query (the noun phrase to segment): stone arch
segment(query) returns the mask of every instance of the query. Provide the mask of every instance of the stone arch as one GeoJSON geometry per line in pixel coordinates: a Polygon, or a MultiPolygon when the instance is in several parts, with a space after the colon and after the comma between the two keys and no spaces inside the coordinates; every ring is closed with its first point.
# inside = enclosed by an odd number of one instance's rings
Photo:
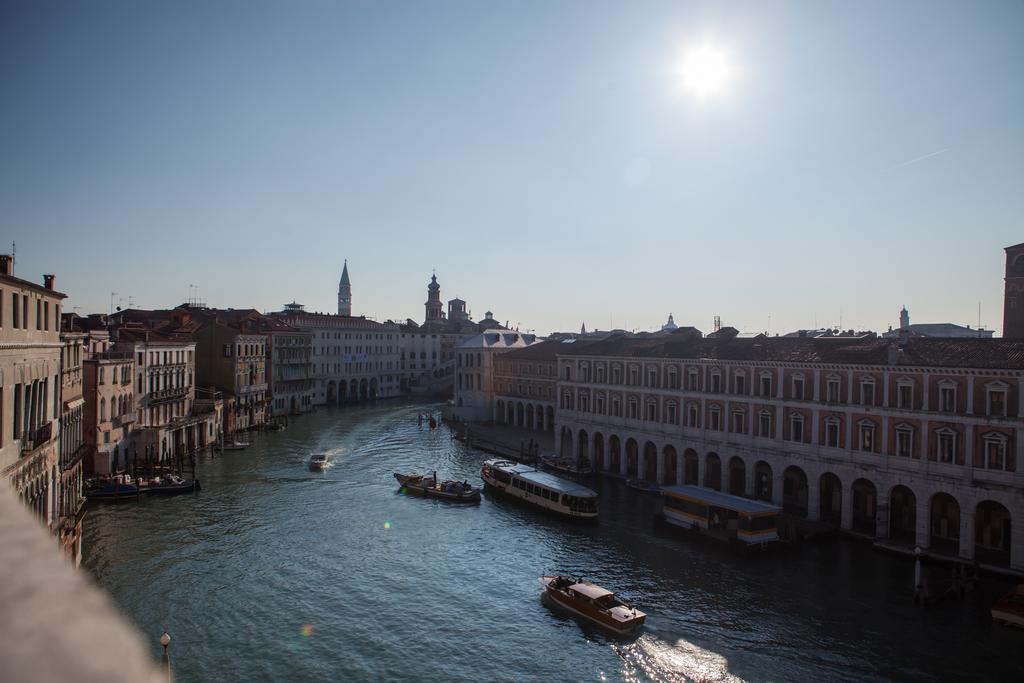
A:
{"type": "Polygon", "coordinates": [[[644,461],[643,472],[640,474],[645,481],[657,483],[658,477],[658,448],[653,442],[647,441],[644,446],[644,461]]]}
{"type": "Polygon", "coordinates": [[[929,508],[929,549],[940,553],[958,556],[960,548],[960,507],[958,501],[951,495],[944,492],[937,492],[932,496],[929,508]]]}
{"type": "Polygon", "coordinates": [[[634,438],[630,438],[626,440],[625,448],[626,470],[626,476],[630,478],[638,478],[638,445],[634,438]]]}
{"type": "Polygon", "coordinates": [[[563,426],[561,431],[560,440],[560,446],[559,454],[563,457],[572,457],[573,435],[572,430],[565,426],[563,426]]]}
{"type": "Polygon", "coordinates": [[[671,486],[676,484],[678,480],[679,470],[679,457],[674,446],[670,444],[664,446],[662,454],[663,458],[662,466],[662,470],[659,474],[661,483],[671,486]]]}
{"type": "Polygon", "coordinates": [[[1009,510],[1001,503],[990,500],[985,500],[977,504],[975,516],[975,558],[980,562],[999,565],[1009,565],[1011,558],[1011,516],[1009,510]]]}
{"type": "Polygon", "coordinates": [[[499,423],[504,423],[506,418],[505,409],[505,402],[502,400],[497,400],[495,407],[495,414],[496,418],[495,421],[499,423]]]}
{"type": "Polygon", "coordinates": [[[379,395],[379,391],[378,382],[377,378],[371,378],[369,385],[369,397],[372,399],[376,399],[379,395]]]}
{"type": "Polygon", "coordinates": [[[754,467],[754,488],[753,495],[756,500],[771,501],[773,493],[773,472],[771,467],[766,461],[758,461],[754,467]]]}
{"type": "Polygon", "coordinates": [[[554,431],[554,410],[553,406],[547,406],[545,410],[545,423],[549,431],[554,431]]]}
{"type": "Polygon", "coordinates": [[[722,470],[720,457],[715,452],[711,452],[706,455],[706,461],[704,482],[704,486],[716,490],[721,491],[722,487],[722,470]]]}
{"type": "Polygon", "coordinates": [[[608,448],[609,452],[609,470],[615,473],[620,473],[622,470],[622,450],[621,441],[618,436],[613,434],[609,438],[608,448]]]}
{"type": "Polygon", "coordinates": [[[744,496],[746,493],[746,465],[742,458],[738,456],[732,456],[729,461],[728,470],[728,493],[739,496],[744,496]]]}
{"type": "Polygon", "coordinates": [[[866,479],[861,478],[854,481],[851,488],[852,504],[852,512],[851,527],[854,531],[872,536],[876,535],[877,490],[874,484],[866,479]]]}
{"type": "Polygon", "coordinates": [[[808,493],[808,481],[805,473],[799,466],[791,465],[784,470],[783,477],[783,507],[784,511],[795,516],[802,517],[807,517],[808,493]]]}
{"type": "Polygon", "coordinates": [[[610,468],[607,461],[607,454],[602,433],[596,432],[593,436],[593,458],[595,470],[606,471],[610,468]]]}
{"type": "Polygon", "coordinates": [[[326,399],[327,403],[335,403],[337,399],[337,386],[335,381],[333,379],[327,383],[326,392],[326,399]]]}
{"type": "Polygon", "coordinates": [[[353,379],[350,383],[350,399],[353,401],[357,401],[359,398],[359,380],[353,379]]]}
{"type": "Polygon", "coordinates": [[[531,430],[535,430],[535,409],[533,404],[529,403],[526,407],[526,427],[531,430]]]}
{"type": "Polygon", "coordinates": [[[515,406],[513,401],[509,401],[507,405],[507,410],[505,418],[506,424],[511,425],[515,425],[515,406]]]}
{"type": "Polygon", "coordinates": [[[907,487],[902,485],[895,485],[889,493],[890,506],[889,537],[894,541],[914,544],[916,537],[916,513],[917,505],[915,493],[907,487]]]}
{"type": "Polygon", "coordinates": [[[577,432],[577,464],[590,464],[590,456],[589,447],[590,439],[588,433],[582,429],[577,432]]]}
{"type": "Polygon", "coordinates": [[[366,379],[364,378],[359,381],[359,398],[362,400],[369,398],[369,385],[366,379]]]}
{"type": "Polygon", "coordinates": [[[684,484],[689,485],[700,485],[699,476],[699,457],[696,451],[691,448],[687,448],[684,453],[683,461],[684,467],[684,484]]]}
{"type": "Polygon", "coordinates": [[[525,410],[524,405],[521,401],[516,404],[516,420],[515,425],[520,428],[524,427],[525,414],[525,410]]]}
{"type": "Polygon", "coordinates": [[[837,527],[841,526],[842,520],[842,502],[843,490],[841,481],[837,475],[831,472],[824,472],[819,479],[819,520],[837,527]]]}

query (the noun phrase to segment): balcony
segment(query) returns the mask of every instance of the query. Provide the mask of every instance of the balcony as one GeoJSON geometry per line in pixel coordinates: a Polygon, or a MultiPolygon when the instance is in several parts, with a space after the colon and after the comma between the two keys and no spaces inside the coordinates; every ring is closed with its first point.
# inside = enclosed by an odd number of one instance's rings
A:
{"type": "Polygon", "coordinates": [[[136,418],[134,414],[130,413],[123,414],[125,415],[116,416],[111,419],[112,428],[124,427],[135,422],[136,418]]]}
{"type": "Polygon", "coordinates": [[[185,387],[173,387],[152,391],[149,395],[149,402],[151,405],[186,397],[189,392],[189,388],[185,387]]]}
{"type": "Polygon", "coordinates": [[[24,456],[40,447],[50,442],[52,438],[52,422],[27,432],[21,438],[21,451],[24,456]]]}

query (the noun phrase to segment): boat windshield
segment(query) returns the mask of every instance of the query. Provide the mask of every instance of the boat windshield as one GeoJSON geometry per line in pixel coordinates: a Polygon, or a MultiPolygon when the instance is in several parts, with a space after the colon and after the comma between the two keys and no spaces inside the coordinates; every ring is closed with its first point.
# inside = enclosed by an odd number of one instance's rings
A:
{"type": "Polygon", "coordinates": [[[563,494],[561,503],[573,511],[586,513],[597,512],[597,503],[596,498],[590,497],[580,497],[563,494]]]}

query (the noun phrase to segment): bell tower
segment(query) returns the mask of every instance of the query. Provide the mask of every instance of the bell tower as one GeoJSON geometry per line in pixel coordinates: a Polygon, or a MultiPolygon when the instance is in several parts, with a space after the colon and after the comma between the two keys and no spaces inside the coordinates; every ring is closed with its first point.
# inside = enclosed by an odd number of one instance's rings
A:
{"type": "Polygon", "coordinates": [[[1005,277],[1003,338],[1010,339],[1024,339],[1024,242],[1017,245],[1005,248],[1006,256],[1005,277]]]}
{"type": "Polygon", "coordinates": [[[428,299],[425,305],[427,322],[444,320],[443,305],[440,298],[440,286],[437,281],[435,272],[432,276],[431,281],[428,286],[428,299]]]}
{"type": "Polygon", "coordinates": [[[344,263],[343,272],[339,283],[338,298],[338,315],[345,316],[351,316],[352,292],[347,266],[347,258],[344,263]]]}

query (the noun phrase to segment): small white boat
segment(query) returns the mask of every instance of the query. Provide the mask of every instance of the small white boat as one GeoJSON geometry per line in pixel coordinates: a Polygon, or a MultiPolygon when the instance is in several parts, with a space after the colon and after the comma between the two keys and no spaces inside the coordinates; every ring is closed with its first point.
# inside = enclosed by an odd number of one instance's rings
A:
{"type": "Polygon", "coordinates": [[[309,462],[309,469],[315,471],[324,471],[329,465],[329,457],[325,454],[314,454],[309,462]]]}
{"type": "Polygon", "coordinates": [[[235,441],[227,442],[220,446],[218,450],[225,451],[232,451],[243,450],[249,447],[250,443],[236,440],[235,441]]]}

